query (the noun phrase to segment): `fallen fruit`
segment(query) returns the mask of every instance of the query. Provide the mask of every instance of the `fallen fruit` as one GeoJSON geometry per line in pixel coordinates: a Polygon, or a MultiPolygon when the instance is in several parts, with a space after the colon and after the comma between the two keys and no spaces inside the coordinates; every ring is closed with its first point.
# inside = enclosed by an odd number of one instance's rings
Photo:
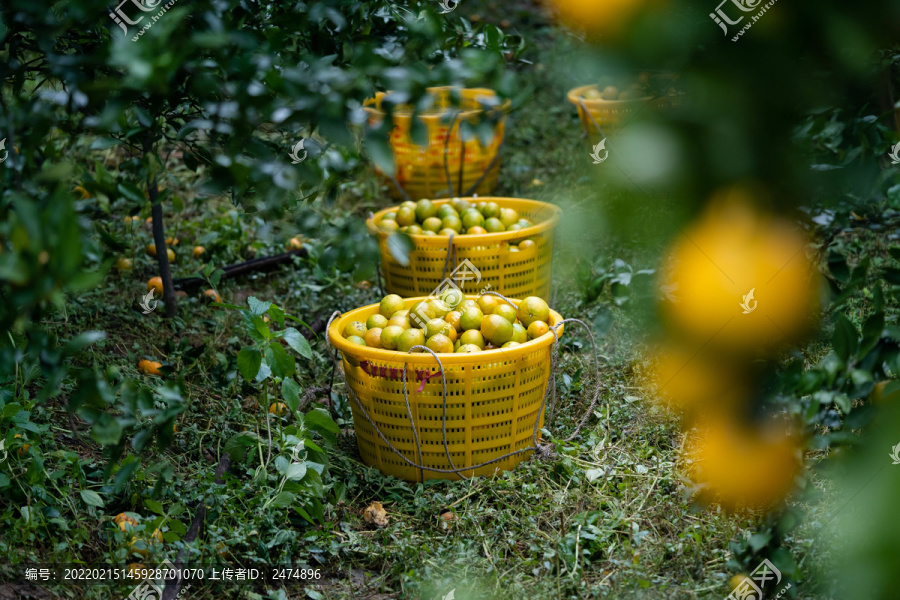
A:
{"type": "Polygon", "coordinates": [[[161,366],[162,366],[160,362],[152,361],[145,359],[138,362],[138,368],[143,372],[148,375],[154,375],[161,376],[162,374],[160,370],[161,366]]]}

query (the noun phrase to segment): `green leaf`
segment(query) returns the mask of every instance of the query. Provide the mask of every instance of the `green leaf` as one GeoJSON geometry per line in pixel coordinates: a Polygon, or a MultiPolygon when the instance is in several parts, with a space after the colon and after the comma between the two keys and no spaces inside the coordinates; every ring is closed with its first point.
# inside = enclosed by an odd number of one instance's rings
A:
{"type": "Polygon", "coordinates": [[[387,240],[387,244],[389,251],[394,259],[403,266],[408,266],[410,262],[409,256],[414,247],[411,237],[405,233],[395,232],[388,236],[387,240]]]}
{"type": "Polygon", "coordinates": [[[296,463],[292,463],[287,469],[284,475],[287,480],[292,481],[298,481],[304,478],[307,472],[307,468],[305,464],[301,462],[296,463]]]}
{"type": "Polygon", "coordinates": [[[258,350],[249,347],[243,349],[238,353],[237,362],[238,369],[245,381],[249,382],[253,380],[259,372],[262,361],[262,357],[258,350]]]}
{"type": "Polygon", "coordinates": [[[91,490],[81,490],[80,495],[82,499],[87,505],[102,508],[106,505],[103,500],[99,494],[91,490]]]}
{"type": "Polygon", "coordinates": [[[265,302],[261,301],[256,298],[251,296],[248,300],[249,307],[252,314],[260,316],[264,314],[268,311],[272,304],[271,302],[265,302]]]}
{"type": "Polygon", "coordinates": [[[242,432],[234,435],[225,442],[224,449],[231,457],[233,462],[241,462],[246,456],[249,449],[257,444],[257,438],[254,433],[246,432],[242,432]]]}
{"type": "Polygon", "coordinates": [[[850,356],[856,353],[858,345],[858,336],[856,330],[847,318],[843,315],[839,315],[836,322],[832,342],[835,352],[840,359],[845,362],[849,361],[850,356]]]}
{"type": "Polygon", "coordinates": [[[165,516],[165,512],[161,503],[152,499],[146,498],[148,499],[144,499],[144,505],[153,512],[161,516],[165,516]]]}
{"type": "Polygon", "coordinates": [[[284,379],[283,379],[281,391],[282,391],[282,396],[285,402],[292,412],[298,411],[299,405],[299,399],[300,387],[294,380],[289,377],[284,379]]]}
{"type": "Polygon", "coordinates": [[[293,356],[289,355],[285,349],[281,344],[276,342],[271,345],[267,350],[266,355],[266,361],[271,368],[273,373],[276,377],[285,378],[290,377],[295,372],[295,360],[293,356]]]}
{"type": "Polygon", "coordinates": [[[308,360],[312,360],[312,351],[306,338],[296,329],[292,327],[288,327],[284,332],[282,336],[286,343],[296,352],[308,360]]]}
{"type": "Polygon", "coordinates": [[[320,434],[326,440],[332,444],[336,443],[337,439],[336,434],[340,432],[340,428],[333,420],[326,410],[319,408],[315,408],[304,415],[304,422],[308,428],[320,434]]]}
{"type": "Polygon", "coordinates": [[[289,506],[293,504],[296,496],[294,494],[287,492],[280,492],[273,500],[271,505],[277,508],[281,508],[289,506]]]}
{"type": "Polygon", "coordinates": [[[377,133],[372,133],[366,137],[365,145],[373,161],[378,168],[385,173],[393,175],[396,170],[392,149],[386,135],[377,133]]]}
{"type": "Polygon", "coordinates": [[[102,138],[98,138],[91,144],[90,149],[95,150],[103,150],[115,146],[122,144],[121,140],[110,138],[104,138],[100,137],[102,138]]]}
{"type": "Polygon", "coordinates": [[[118,444],[121,438],[123,432],[122,427],[117,419],[110,414],[102,413],[91,429],[91,437],[98,443],[106,446],[118,444]]]}
{"type": "Polygon", "coordinates": [[[89,345],[106,338],[106,333],[101,331],[85,331],[74,338],[65,346],[65,354],[70,356],[76,354],[89,345]]]}

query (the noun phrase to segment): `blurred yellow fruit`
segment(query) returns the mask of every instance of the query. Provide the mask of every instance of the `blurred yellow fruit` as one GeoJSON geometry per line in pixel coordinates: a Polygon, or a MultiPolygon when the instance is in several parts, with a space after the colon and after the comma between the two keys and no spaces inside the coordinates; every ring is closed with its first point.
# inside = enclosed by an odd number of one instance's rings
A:
{"type": "Polygon", "coordinates": [[[157,252],[155,244],[148,244],[145,248],[146,253],[150,256],[155,257],[157,256],[157,252]]]}
{"type": "MultiPolygon", "coordinates": [[[[27,453],[30,448],[30,444],[24,444],[19,448],[17,452],[19,456],[24,456],[26,452],[27,453]]],[[[15,434],[13,438],[17,439],[24,437],[20,434],[15,434]]]]}
{"type": "Polygon", "coordinates": [[[391,318],[393,314],[405,308],[405,304],[402,298],[399,295],[391,294],[386,296],[381,300],[379,308],[381,315],[387,318],[391,318]]]}
{"type": "Polygon", "coordinates": [[[128,531],[130,528],[138,525],[137,519],[131,517],[124,513],[119,513],[114,519],[114,521],[117,525],[120,530],[124,532],[128,531]]]}
{"type": "Polygon", "coordinates": [[[289,250],[293,251],[302,249],[305,238],[300,235],[291,238],[287,245],[289,250]]]}
{"type": "Polygon", "coordinates": [[[211,302],[223,303],[221,297],[216,290],[212,289],[208,289],[204,292],[204,296],[211,302]]]}
{"type": "Polygon", "coordinates": [[[165,242],[167,246],[171,246],[178,245],[178,244],[180,240],[176,237],[168,237],[170,238],[166,238],[165,242]]]}
{"type": "Polygon", "coordinates": [[[762,346],[781,345],[794,341],[807,331],[819,309],[819,276],[805,254],[806,240],[790,223],[759,212],[750,203],[746,192],[735,188],[718,197],[703,216],[677,240],[672,250],[668,266],[663,275],[663,283],[669,299],[662,303],[662,312],[668,324],[699,341],[732,350],[755,351],[762,346]]]}
{"type": "Polygon", "coordinates": [[[206,249],[202,246],[197,246],[193,247],[192,254],[194,258],[198,258],[206,252],[206,249]]]}
{"type": "Polygon", "coordinates": [[[720,502],[726,509],[733,510],[743,507],[757,508],[768,507],[786,498],[793,488],[795,475],[800,471],[798,444],[790,438],[771,429],[755,429],[740,425],[723,418],[714,418],[702,428],[699,438],[693,444],[692,479],[707,486],[704,492],[708,500],[720,502]]]}
{"type": "Polygon", "coordinates": [[[171,248],[167,248],[166,253],[168,260],[170,263],[174,263],[176,257],[174,252],[171,248]]]}
{"type": "Polygon", "coordinates": [[[160,362],[144,359],[138,362],[138,368],[143,372],[148,375],[154,375],[161,376],[162,374],[160,370],[161,366],[162,366],[160,362]]]}
{"type": "Polygon", "coordinates": [[[281,402],[271,404],[268,411],[269,413],[277,416],[281,416],[287,412],[288,408],[286,404],[281,402]]]}
{"type": "Polygon", "coordinates": [[[732,408],[743,397],[742,376],[730,366],[730,362],[717,360],[712,352],[704,352],[692,347],[670,343],[655,348],[652,353],[654,361],[649,370],[648,382],[654,389],[647,390],[649,396],[663,407],[673,411],[715,410],[732,408]]]}
{"type": "Polygon", "coordinates": [[[91,197],[90,193],[83,187],[83,186],[79,185],[73,188],[73,192],[77,192],[81,194],[83,200],[84,199],[90,199],[91,197]]]}
{"type": "Polygon", "coordinates": [[[374,348],[382,348],[381,339],[382,327],[374,327],[367,330],[364,336],[364,340],[367,347],[374,348]]]}
{"type": "Polygon", "coordinates": [[[652,3],[648,0],[550,0],[550,5],[556,8],[559,21],[574,30],[583,31],[591,38],[614,38],[619,35],[629,26],[640,11],[646,6],[652,3]]]}
{"type": "Polygon", "coordinates": [[[116,265],[117,270],[121,273],[122,272],[131,271],[133,267],[132,259],[124,258],[118,258],[116,265]]]}

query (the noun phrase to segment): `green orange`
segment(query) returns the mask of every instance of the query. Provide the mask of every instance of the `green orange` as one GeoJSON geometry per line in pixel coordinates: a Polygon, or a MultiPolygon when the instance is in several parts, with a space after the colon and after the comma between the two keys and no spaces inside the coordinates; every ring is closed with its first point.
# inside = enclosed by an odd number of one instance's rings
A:
{"type": "Polygon", "coordinates": [[[382,330],[381,337],[381,343],[383,348],[390,350],[397,350],[400,336],[403,334],[404,330],[400,327],[394,325],[390,325],[382,330]]]}
{"type": "Polygon", "coordinates": [[[512,323],[498,314],[492,314],[485,317],[482,321],[480,330],[485,339],[495,346],[501,346],[512,339],[513,333],[512,323]]]}
{"type": "Polygon", "coordinates": [[[502,302],[496,306],[492,312],[492,314],[496,314],[501,316],[506,319],[511,323],[515,323],[517,318],[517,310],[507,302],[502,302]]]}
{"type": "Polygon", "coordinates": [[[409,352],[412,347],[419,345],[424,345],[426,340],[425,332],[421,329],[415,328],[411,328],[403,332],[399,337],[397,350],[404,352],[409,352]]]}
{"type": "Polygon", "coordinates": [[[354,321],[347,324],[344,329],[343,334],[344,338],[348,338],[352,336],[357,336],[361,338],[366,334],[367,328],[365,324],[359,321],[354,321]]]}
{"type": "Polygon", "coordinates": [[[525,327],[536,321],[549,322],[549,318],[550,312],[549,307],[545,301],[540,298],[531,296],[524,299],[520,304],[518,310],[518,318],[525,327]]]}
{"type": "Polygon", "coordinates": [[[427,340],[425,346],[437,353],[453,353],[453,343],[447,335],[438,334],[431,337],[427,340]]]}
{"type": "Polygon", "coordinates": [[[461,312],[460,321],[460,325],[464,331],[467,330],[480,330],[484,315],[482,310],[478,307],[469,307],[461,312]]]}
{"type": "Polygon", "coordinates": [[[459,338],[460,345],[474,345],[482,349],[485,347],[485,340],[479,329],[470,329],[462,333],[459,338]]]}
{"type": "Polygon", "coordinates": [[[379,308],[380,314],[386,318],[392,317],[394,313],[405,308],[405,304],[402,298],[399,295],[391,294],[386,296],[381,300],[379,308]]]}

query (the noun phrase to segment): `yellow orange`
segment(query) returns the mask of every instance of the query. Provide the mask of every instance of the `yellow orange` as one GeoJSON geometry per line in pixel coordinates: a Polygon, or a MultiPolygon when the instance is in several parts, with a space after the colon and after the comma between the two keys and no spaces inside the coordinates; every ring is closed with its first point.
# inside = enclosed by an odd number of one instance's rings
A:
{"type": "Polygon", "coordinates": [[[145,248],[145,252],[150,256],[155,257],[157,256],[157,250],[155,244],[148,244],[145,248]]]}
{"type": "Polygon", "coordinates": [[[124,272],[132,270],[133,266],[132,260],[127,258],[122,257],[117,260],[116,267],[119,272],[124,272]]]}
{"type": "Polygon", "coordinates": [[[663,280],[670,299],[662,303],[661,310],[668,326],[699,341],[730,350],[751,351],[775,345],[783,345],[799,339],[810,327],[819,309],[819,275],[806,255],[806,238],[789,223],[756,210],[749,201],[749,194],[742,190],[730,190],[716,199],[704,216],[676,240],[663,280]]]}
{"type": "Polygon", "coordinates": [[[585,32],[591,39],[598,40],[616,39],[626,31],[640,12],[648,5],[654,4],[647,0],[549,0],[550,5],[554,7],[561,23],[575,30],[585,32]]]}
{"type": "Polygon", "coordinates": [[[138,368],[143,372],[148,375],[154,375],[161,376],[162,374],[160,370],[161,366],[162,366],[160,362],[152,361],[145,359],[138,362],[138,368]]]}
{"type": "Polygon", "coordinates": [[[276,416],[281,416],[287,412],[288,408],[286,404],[282,402],[278,402],[270,405],[268,412],[276,416]]]}
{"type": "MultiPolygon", "coordinates": [[[[30,444],[23,444],[18,450],[17,452],[19,456],[24,456],[26,452],[27,453],[30,448],[30,444]]],[[[24,437],[20,434],[16,434],[15,433],[14,438],[18,439],[24,437]]]]}
{"type": "Polygon", "coordinates": [[[151,289],[155,290],[157,294],[162,295],[163,291],[163,283],[161,277],[157,276],[150,279],[147,283],[147,290],[150,291],[151,289]]]}
{"type": "Polygon", "coordinates": [[[800,466],[798,444],[782,433],[777,433],[773,430],[753,428],[737,424],[725,418],[716,418],[703,426],[698,439],[693,445],[692,477],[696,482],[706,484],[707,499],[717,501],[730,510],[746,507],[767,507],[783,500],[793,488],[795,475],[799,472],[800,466]]]}
{"type": "Polygon", "coordinates": [[[541,321],[545,323],[549,322],[549,318],[550,310],[548,304],[540,298],[531,296],[523,299],[518,308],[517,315],[523,326],[527,328],[532,323],[536,321],[541,321]]]}
{"type": "Polygon", "coordinates": [[[364,336],[364,340],[367,346],[371,348],[382,348],[381,339],[380,339],[383,328],[381,327],[375,327],[367,330],[364,336]]]}
{"type": "Polygon", "coordinates": [[[208,289],[204,291],[204,296],[211,302],[222,303],[222,299],[216,290],[212,289],[208,289]]]}
{"type": "Polygon", "coordinates": [[[192,254],[194,258],[198,258],[206,252],[206,249],[202,246],[197,246],[193,247],[192,254]]]}

